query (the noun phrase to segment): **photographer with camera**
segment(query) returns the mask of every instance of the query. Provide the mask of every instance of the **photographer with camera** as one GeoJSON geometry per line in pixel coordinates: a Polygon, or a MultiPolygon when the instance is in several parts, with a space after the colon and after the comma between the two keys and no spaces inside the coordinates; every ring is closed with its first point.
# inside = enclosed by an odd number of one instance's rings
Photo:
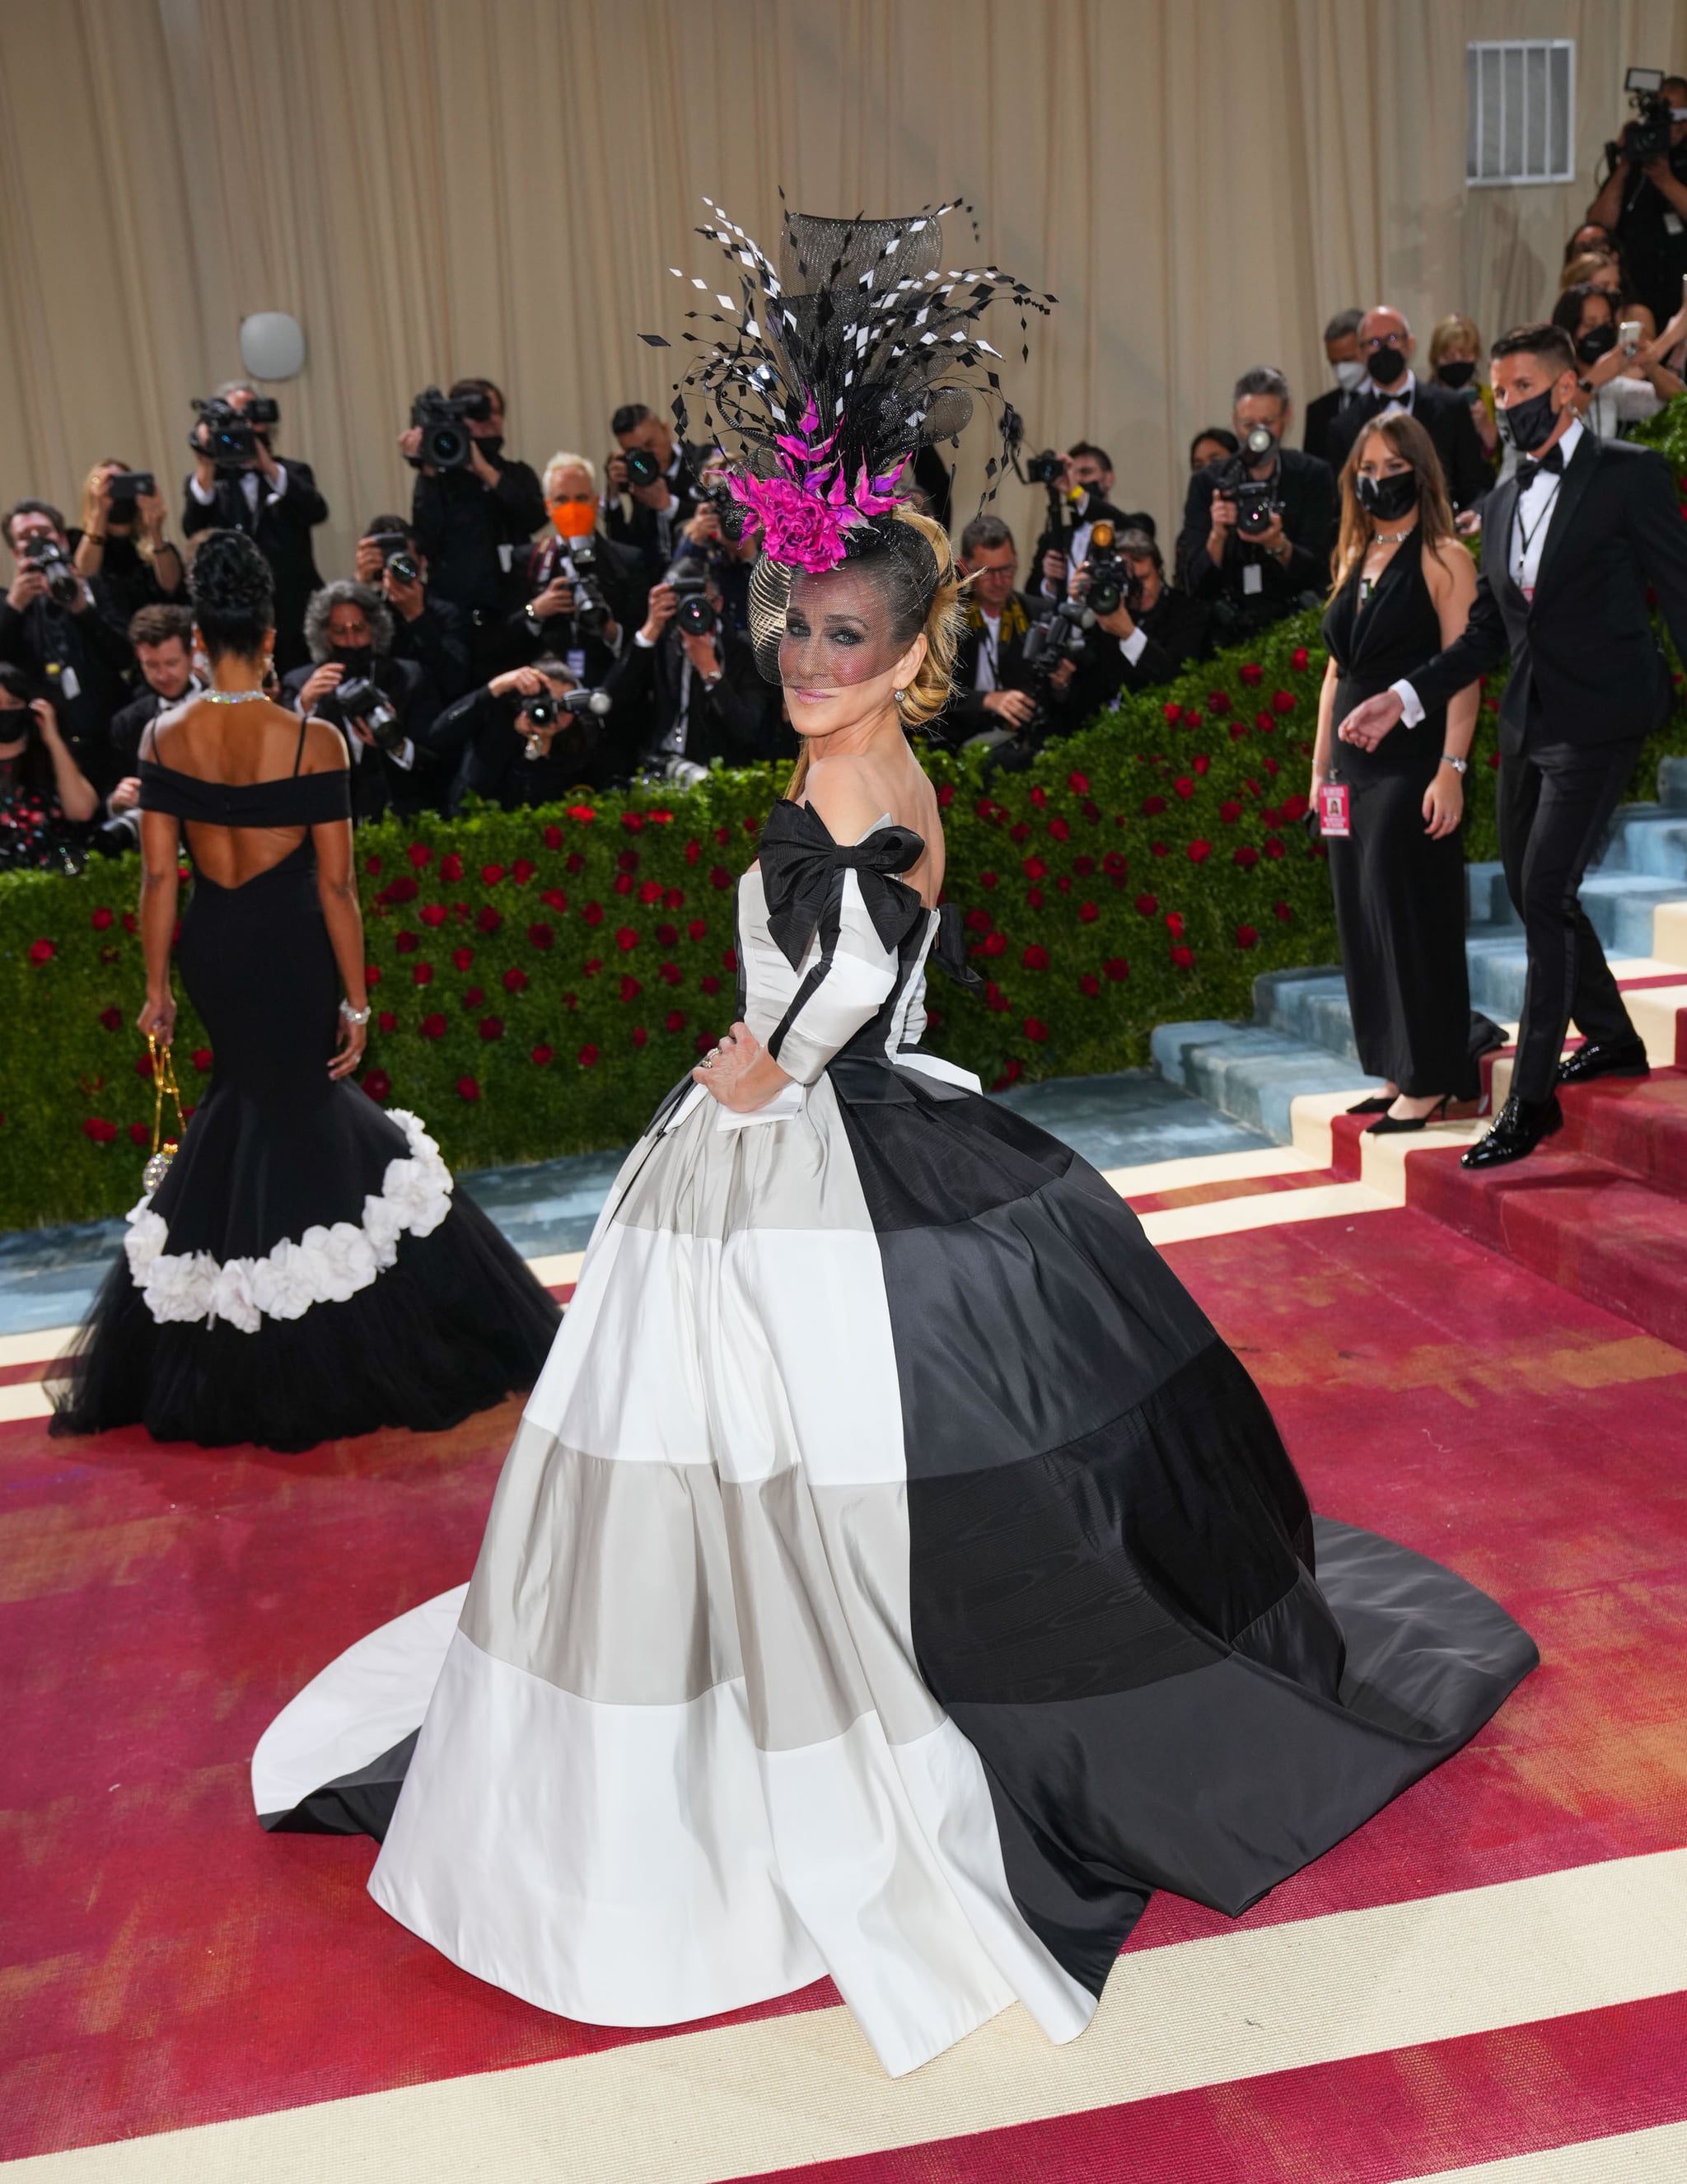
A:
{"type": "Polygon", "coordinates": [[[1332,424],[1328,436],[1329,463],[1339,472],[1362,431],[1385,415],[1399,412],[1414,416],[1428,432],[1441,464],[1453,507],[1457,513],[1474,509],[1493,485],[1494,475],[1473,421],[1467,396],[1459,389],[1417,378],[1411,365],[1416,339],[1403,315],[1386,305],[1367,310],[1359,329],[1359,349],[1367,368],[1366,384],[1332,424]]]}
{"type": "Polygon", "coordinates": [[[468,622],[470,648],[477,674],[498,666],[505,617],[520,602],[528,543],[547,517],[540,481],[530,465],[504,454],[505,402],[495,382],[475,376],[457,379],[446,394],[427,387],[414,404],[410,425],[399,438],[400,451],[416,471],[411,519],[415,539],[431,568],[433,593],[458,609],[468,622]]]}
{"type": "Polygon", "coordinates": [[[438,747],[461,754],[446,807],[454,815],[467,794],[486,798],[509,810],[565,801],[580,788],[602,791],[626,777],[627,767],[610,727],[614,700],[604,690],[583,688],[563,660],[543,654],[533,662],[504,671],[447,710],[436,726],[438,747]]]}
{"type": "Polygon", "coordinates": [[[1204,467],[1190,482],[1175,561],[1182,589],[1211,610],[1215,643],[1233,643],[1322,599],[1336,530],[1337,504],[1334,479],[1328,465],[1283,443],[1292,413],[1288,381],[1275,367],[1256,366],[1244,373],[1234,386],[1233,421],[1241,448],[1237,456],[1204,467]]]}
{"type": "Polygon", "coordinates": [[[466,694],[475,681],[465,619],[459,609],[428,589],[429,566],[406,519],[387,513],[371,518],[355,549],[354,575],[358,582],[379,589],[393,617],[393,657],[413,661],[423,668],[442,700],[448,703],[466,694]]]}
{"type": "Polygon", "coordinates": [[[604,520],[609,538],[638,552],[652,583],[658,582],[678,550],[683,526],[694,512],[697,499],[695,472],[688,452],[679,443],[672,426],[641,403],[624,404],[613,415],[610,428],[619,449],[607,459],[604,520]]]}
{"type": "Polygon", "coordinates": [[[1209,613],[1202,605],[1166,582],[1165,562],[1155,541],[1144,532],[1125,531],[1093,548],[1080,579],[1080,593],[1094,617],[1072,682],[1061,699],[1064,721],[1075,728],[1116,703],[1120,696],[1163,685],[1208,649],[1209,613]]]}
{"type": "Polygon", "coordinates": [[[1605,146],[1611,171],[1588,209],[1585,226],[1603,228],[1620,249],[1634,294],[1649,308],[1655,327],[1673,318],[1682,301],[1687,268],[1687,80],[1673,75],[1655,80],[1655,72],[1630,69],[1626,84],[1635,117],[1624,125],[1619,140],[1605,146]]]}
{"type": "Polygon", "coordinates": [[[340,729],[350,751],[353,818],[356,823],[379,816],[389,807],[404,815],[443,805],[445,772],[431,735],[441,710],[438,695],[420,666],[394,656],[393,614],[379,593],[368,585],[341,579],[321,588],[312,596],[306,612],[305,634],[313,664],[294,669],[283,679],[283,702],[303,717],[326,719],[340,729]]]}
{"type": "Polygon", "coordinates": [[[760,677],[751,647],[723,623],[720,591],[704,560],[688,549],[650,592],[646,618],[605,684],[621,717],[620,747],[648,768],[679,783],[694,780],[715,760],[737,766],[797,754],[794,736],[782,727],[777,690],[760,677]]]}
{"type": "Polygon", "coordinates": [[[87,824],[99,810],[97,794],[64,742],[53,704],[36,696],[31,680],[15,666],[0,662],[0,869],[75,870],[80,867],[87,824]]]}
{"type": "Polygon", "coordinates": [[[1018,554],[1011,532],[1001,517],[986,513],[972,519],[962,533],[957,565],[964,580],[961,593],[963,624],[952,676],[952,697],[930,733],[949,744],[960,744],[984,734],[997,743],[1027,727],[1036,710],[1032,675],[1023,661],[1025,639],[1042,603],[1027,599],[1015,588],[1018,554]]]}
{"type": "Polygon", "coordinates": [[[271,435],[280,416],[274,399],[259,396],[243,382],[225,382],[209,399],[195,400],[198,420],[188,437],[196,463],[184,491],[183,531],[187,538],[215,529],[241,530],[252,537],[271,570],[276,586],[276,666],[281,674],[306,660],[303,627],[306,604],[321,582],[315,560],[311,530],[328,519],[328,504],[316,488],[310,465],[293,456],[282,462],[273,451],[271,435]]]}
{"type": "Polygon", "coordinates": [[[75,539],[73,565],[92,586],[97,605],[121,627],[142,608],[184,597],[185,564],[180,550],[166,538],[167,514],[153,472],[135,472],[118,459],[108,459],[95,465],[83,484],[80,535],[75,539]]]}
{"type": "Polygon", "coordinates": [[[1039,600],[1059,599],[1067,593],[1073,573],[1087,556],[1092,526],[1100,521],[1155,535],[1154,518],[1143,511],[1127,515],[1111,503],[1115,476],[1112,460],[1105,449],[1082,439],[1061,456],[1047,450],[1031,458],[1025,469],[1027,482],[1044,484],[1050,503],[1050,520],[1033,555],[1031,594],[1039,600]]]}
{"type": "Polygon", "coordinates": [[[596,470],[582,455],[560,451],[546,465],[543,486],[551,527],[530,551],[526,569],[525,606],[505,622],[505,656],[521,663],[547,654],[561,659],[579,683],[599,688],[624,647],[626,633],[643,621],[649,588],[641,557],[632,548],[619,545],[599,532],[596,470]]]}
{"type": "Polygon", "coordinates": [[[52,504],[32,499],[18,502],[0,521],[0,530],[15,560],[15,575],[0,607],[0,660],[13,664],[50,697],[60,735],[80,770],[103,796],[116,780],[108,733],[112,717],[131,695],[126,677],[133,661],[124,631],[101,610],[92,586],[75,568],[62,515],[52,504]]]}
{"type": "Polygon", "coordinates": [[[728,467],[725,456],[712,449],[704,458],[697,478],[698,506],[681,528],[686,545],[704,556],[720,593],[722,620],[731,630],[747,640],[749,635],[749,589],[751,572],[762,547],[761,525],[732,495],[727,484],[728,467]]]}
{"type": "Polygon", "coordinates": [[[123,705],[112,718],[109,733],[110,760],[119,778],[103,801],[108,819],[106,846],[115,851],[138,844],[139,749],[143,732],[159,714],[208,686],[194,669],[192,653],[192,615],[187,604],[157,604],[142,607],[130,621],[126,633],[146,687],[142,694],[123,705]]]}

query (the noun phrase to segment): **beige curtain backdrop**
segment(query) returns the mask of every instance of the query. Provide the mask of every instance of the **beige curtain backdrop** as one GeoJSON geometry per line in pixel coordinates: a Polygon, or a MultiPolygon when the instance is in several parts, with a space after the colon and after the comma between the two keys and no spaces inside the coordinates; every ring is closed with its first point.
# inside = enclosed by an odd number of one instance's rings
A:
{"type": "MultiPolygon", "coordinates": [[[[974,204],[981,239],[957,217],[953,250],[996,260],[1061,298],[1022,367],[1012,321],[994,332],[1034,445],[1089,434],[1116,454],[1122,496],[1176,529],[1190,432],[1225,417],[1236,372],[1260,360],[1282,364],[1303,401],[1326,383],[1318,330],[1333,309],[1386,298],[1426,331],[1448,309],[1468,310],[1487,332],[1549,308],[1563,238],[1591,196],[1597,148],[1620,124],[1624,65],[1687,66],[1684,0],[55,0],[53,6],[0,4],[0,496],[42,493],[73,506],[86,467],[105,454],[159,470],[179,496],[191,396],[236,373],[241,317],[266,308],[297,315],[309,343],[304,371],[281,387],[281,447],[310,459],[333,511],[318,548],[325,574],[344,571],[358,527],[409,490],[394,441],[422,384],[485,371],[507,389],[511,449],[538,465],[560,446],[602,454],[615,404],[666,401],[673,361],[637,336],[678,331],[688,296],[666,269],[711,275],[721,261],[693,232],[709,196],[771,243],[781,187],[805,210],[899,212],[956,193],[974,204]],[[1573,185],[1467,191],[1462,181],[1467,38],[1559,35],[1576,39],[1578,179],[1573,185]]],[[[1012,486],[1003,507],[1023,532],[1037,499],[1012,486]]],[[[962,465],[967,510],[978,491],[977,455],[962,465]]]]}

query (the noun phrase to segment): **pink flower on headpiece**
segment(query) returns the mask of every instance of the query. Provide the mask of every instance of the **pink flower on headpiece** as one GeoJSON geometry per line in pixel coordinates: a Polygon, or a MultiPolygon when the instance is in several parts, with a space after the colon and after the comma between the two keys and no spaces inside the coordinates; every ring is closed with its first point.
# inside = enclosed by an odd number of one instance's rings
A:
{"type": "Polygon", "coordinates": [[[839,462],[833,456],[836,432],[817,441],[818,412],[810,396],[800,423],[800,436],[776,435],[778,460],[785,475],[770,479],[735,473],[727,481],[733,497],[750,511],[763,528],[763,549],[770,558],[818,574],[834,569],[846,559],[846,531],[895,507],[892,492],[901,469],[871,480],[863,464],[852,493],[846,487],[839,462]]]}

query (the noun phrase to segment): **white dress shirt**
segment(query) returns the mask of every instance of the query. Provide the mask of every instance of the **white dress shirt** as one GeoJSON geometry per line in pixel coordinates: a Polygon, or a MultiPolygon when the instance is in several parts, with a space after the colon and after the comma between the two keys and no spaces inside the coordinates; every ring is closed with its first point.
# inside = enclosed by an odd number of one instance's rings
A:
{"type": "MultiPolygon", "coordinates": [[[[1532,598],[1562,482],[1562,473],[1539,470],[1525,488],[1517,496],[1511,537],[1506,547],[1508,571],[1527,599],[1532,598]]],[[[1411,684],[1403,678],[1389,687],[1402,701],[1402,724],[1413,728],[1424,719],[1424,710],[1411,684]]],[[[1567,470],[1584,432],[1580,421],[1573,419],[1556,444],[1567,470]]]]}
{"type": "Polygon", "coordinates": [[[993,616],[981,604],[980,611],[984,627],[980,638],[973,683],[975,692],[983,693],[994,692],[999,687],[997,670],[999,656],[1001,619],[999,614],[993,616]]]}
{"type": "MultiPolygon", "coordinates": [[[[261,491],[265,504],[280,499],[285,493],[287,483],[286,466],[278,465],[274,482],[266,480],[259,471],[253,469],[243,470],[238,476],[249,512],[254,521],[259,508],[261,491]]],[[[215,482],[209,489],[202,485],[196,472],[189,480],[189,491],[200,505],[209,506],[214,503],[215,482]]]]}
{"type": "Polygon", "coordinates": [[[1415,398],[1417,384],[1415,374],[1409,365],[1403,377],[1391,387],[1382,387],[1372,378],[1367,381],[1367,390],[1382,398],[1384,407],[1377,415],[1384,416],[1399,412],[1411,415],[1415,413],[1415,398]]]}

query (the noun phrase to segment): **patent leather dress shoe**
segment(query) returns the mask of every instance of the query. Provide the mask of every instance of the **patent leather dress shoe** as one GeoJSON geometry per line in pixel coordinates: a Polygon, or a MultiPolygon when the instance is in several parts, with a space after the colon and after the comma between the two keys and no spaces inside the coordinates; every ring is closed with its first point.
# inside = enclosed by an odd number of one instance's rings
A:
{"type": "Polygon", "coordinates": [[[1638,1039],[1619,1042],[1588,1042],[1558,1064],[1556,1083],[1561,1086],[1583,1084],[1609,1076],[1640,1078],[1650,1073],[1650,1065],[1644,1046],[1638,1039]]]}
{"type": "Polygon", "coordinates": [[[1462,1167],[1478,1170],[1504,1165],[1523,1158],[1562,1127],[1563,1116],[1556,1095],[1543,1101],[1528,1101],[1514,1095],[1506,1100],[1486,1136],[1467,1149],[1462,1156],[1462,1167]]]}

